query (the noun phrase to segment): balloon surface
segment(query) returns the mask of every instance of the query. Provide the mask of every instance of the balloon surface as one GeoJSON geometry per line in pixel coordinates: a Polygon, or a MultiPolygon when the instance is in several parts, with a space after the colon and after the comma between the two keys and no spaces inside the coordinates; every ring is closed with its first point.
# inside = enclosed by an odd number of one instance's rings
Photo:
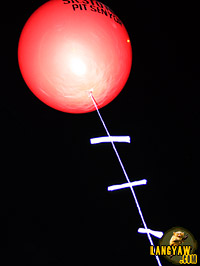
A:
{"type": "Polygon", "coordinates": [[[94,111],[95,108],[90,96],[91,91],[100,109],[114,99],[120,92],[123,88],[129,76],[132,62],[132,50],[130,40],[127,31],[119,18],[106,6],[99,2],[91,0],[52,0],[47,2],[37,9],[31,16],[26,23],[20,36],[18,48],[18,60],[20,69],[23,77],[27,85],[34,94],[43,102],[51,107],[64,112],[75,113],[84,113],[94,111]]]}

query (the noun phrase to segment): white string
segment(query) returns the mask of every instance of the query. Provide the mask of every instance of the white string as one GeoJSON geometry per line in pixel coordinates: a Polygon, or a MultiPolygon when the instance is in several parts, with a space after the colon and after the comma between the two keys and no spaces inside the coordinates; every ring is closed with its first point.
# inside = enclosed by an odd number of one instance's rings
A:
{"type": "MultiPolygon", "coordinates": [[[[160,231],[156,231],[154,230],[148,229],[149,233],[152,235],[153,235],[158,238],[162,238],[163,234],[164,233],[160,231]]],[[[138,233],[147,233],[147,230],[143,228],[139,228],[138,231],[138,233]]]]}
{"type": "Polygon", "coordinates": [[[123,142],[130,143],[131,141],[129,136],[115,136],[107,137],[108,136],[104,137],[91,138],[90,141],[91,144],[98,144],[102,143],[111,142],[111,140],[114,142],[123,142]]]}
{"type": "MultiPolygon", "coordinates": [[[[140,206],[138,201],[134,190],[132,186],[130,186],[131,191],[135,201],[138,211],[142,221],[143,225],[146,230],[147,235],[150,243],[153,247],[154,245],[154,244],[148,229],[142,213],[140,206]]],[[[131,183],[125,169],[120,157],[114,143],[111,138],[111,143],[117,157],[122,169],[128,183],[131,183]]],[[[98,114],[101,121],[108,136],[111,137],[111,136],[100,113],[96,102],[92,94],[92,92],[90,92],[90,96],[92,100],[98,114]]],[[[155,256],[159,266],[163,266],[162,265],[158,256],[157,255],[155,256]]]]}
{"type": "Polygon", "coordinates": [[[136,181],[129,183],[122,184],[109,186],[108,189],[108,191],[112,191],[119,190],[125,188],[129,188],[133,186],[135,187],[136,186],[145,185],[147,184],[147,180],[145,179],[137,181],[136,181]]]}

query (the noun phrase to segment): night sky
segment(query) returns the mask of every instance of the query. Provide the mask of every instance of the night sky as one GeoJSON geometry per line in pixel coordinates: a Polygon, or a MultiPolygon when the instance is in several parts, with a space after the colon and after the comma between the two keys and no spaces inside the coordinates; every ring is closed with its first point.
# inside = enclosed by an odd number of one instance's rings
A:
{"type": "MultiPolygon", "coordinates": [[[[81,265],[85,266],[108,265],[113,266],[124,265],[157,265],[155,258],[149,255],[149,244],[147,236],[137,233],[138,228],[143,226],[131,193],[128,189],[112,192],[107,192],[107,187],[111,185],[125,183],[126,181],[111,144],[90,145],[90,138],[107,135],[96,112],[84,114],[68,114],[50,108],[35,97],[24,82],[18,66],[17,52],[18,42],[22,28],[31,14],[46,1],[35,0],[33,1],[7,1],[6,6],[2,2],[1,31],[1,60],[3,59],[1,71],[1,96],[0,115],[1,135],[0,222],[1,226],[0,241],[0,260],[4,266],[19,263],[23,265],[81,265]]],[[[196,6],[184,4],[175,7],[174,3],[161,4],[159,0],[109,1],[102,2],[113,10],[123,22],[130,36],[133,50],[133,63],[130,76],[123,90],[116,99],[100,111],[111,135],[130,135],[132,144],[115,144],[131,181],[147,178],[148,185],[134,188],[148,226],[152,229],[164,232],[175,226],[180,226],[190,230],[198,241],[200,231],[198,227],[199,197],[199,103],[200,69],[198,50],[198,15],[196,6]]],[[[171,264],[161,257],[162,265],[171,264]]],[[[154,244],[158,245],[158,239],[153,237],[154,244]]]]}

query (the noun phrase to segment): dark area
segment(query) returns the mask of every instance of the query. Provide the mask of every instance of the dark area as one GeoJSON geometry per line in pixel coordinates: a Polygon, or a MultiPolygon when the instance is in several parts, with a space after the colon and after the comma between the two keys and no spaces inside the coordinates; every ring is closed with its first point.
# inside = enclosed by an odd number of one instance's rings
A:
{"type": "MultiPolygon", "coordinates": [[[[149,243],[146,235],[138,234],[137,229],[143,226],[131,193],[128,189],[114,192],[107,192],[107,186],[126,182],[111,145],[107,144],[92,146],[89,141],[92,137],[104,136],[105,132],[96,112],[78,115],[59,112],[40,102],[30,91],[23,80],[18,66],[17,51],[19,36],[26,21],[33,12],[46,1],[36,0],[32,1],[7,1],[6,6],[2,2],[1,30],[1,48],[2,75],[0,115],[1,135],[0,222],[1,226],[0,249],[0,259],[2,265],[11,265],[17,263],[21,265],[81,265],[85,266],[96,265],[140,265],[144,262],[148,265],[157,265],[155,258],[149,255],[149,243]]],[[[131,135],[131,144],[116,144],[117,148],[131,181],[148,178],[148,185],[135,188],[136,193],[146,221],[149,228],[165,232],[172,227],[181,226],[190,230],[198,241],[199,237],[198,220],[199,185],[199,97],[200,75],[198,32],[198,19],[197,8],[188,2],[180,6],[167,2],[166,6],[158,0],[135,0],[131,2],[103,1],[121,18],[129,33],[133,49],[133,65],[129,80],[119,96],[111,103],[100,110],[111,135],[131,135]]],[[[163,266],[170,263],[161,258],[163,266]]],[[[158,245],[158,240],[154,238],[154,243],[158,245]]]]}

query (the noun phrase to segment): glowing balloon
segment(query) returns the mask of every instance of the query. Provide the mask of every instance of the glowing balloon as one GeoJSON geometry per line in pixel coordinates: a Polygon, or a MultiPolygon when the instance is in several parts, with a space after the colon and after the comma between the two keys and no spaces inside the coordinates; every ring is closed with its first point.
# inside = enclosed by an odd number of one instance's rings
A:
{"type": "Polygon", "coordinates": [[[19,42],[18,51],[18,59],[21,72],[26,83],[32,92],[43,102],[51,107],[64,112],[75,113],[83,113],[96,110],[90,96],[91,90],[99,108],[103,107],[113,100],[120,92],[123,88],[129,76],[132,62],[132,52],[130,40],[127,32],[124,26],[118,17],[106,6],[99,2],[91,0],[76,1],[74,0],[51,0],[44,4],[33,13],[26,23],[22,31],[19,42]]]}

